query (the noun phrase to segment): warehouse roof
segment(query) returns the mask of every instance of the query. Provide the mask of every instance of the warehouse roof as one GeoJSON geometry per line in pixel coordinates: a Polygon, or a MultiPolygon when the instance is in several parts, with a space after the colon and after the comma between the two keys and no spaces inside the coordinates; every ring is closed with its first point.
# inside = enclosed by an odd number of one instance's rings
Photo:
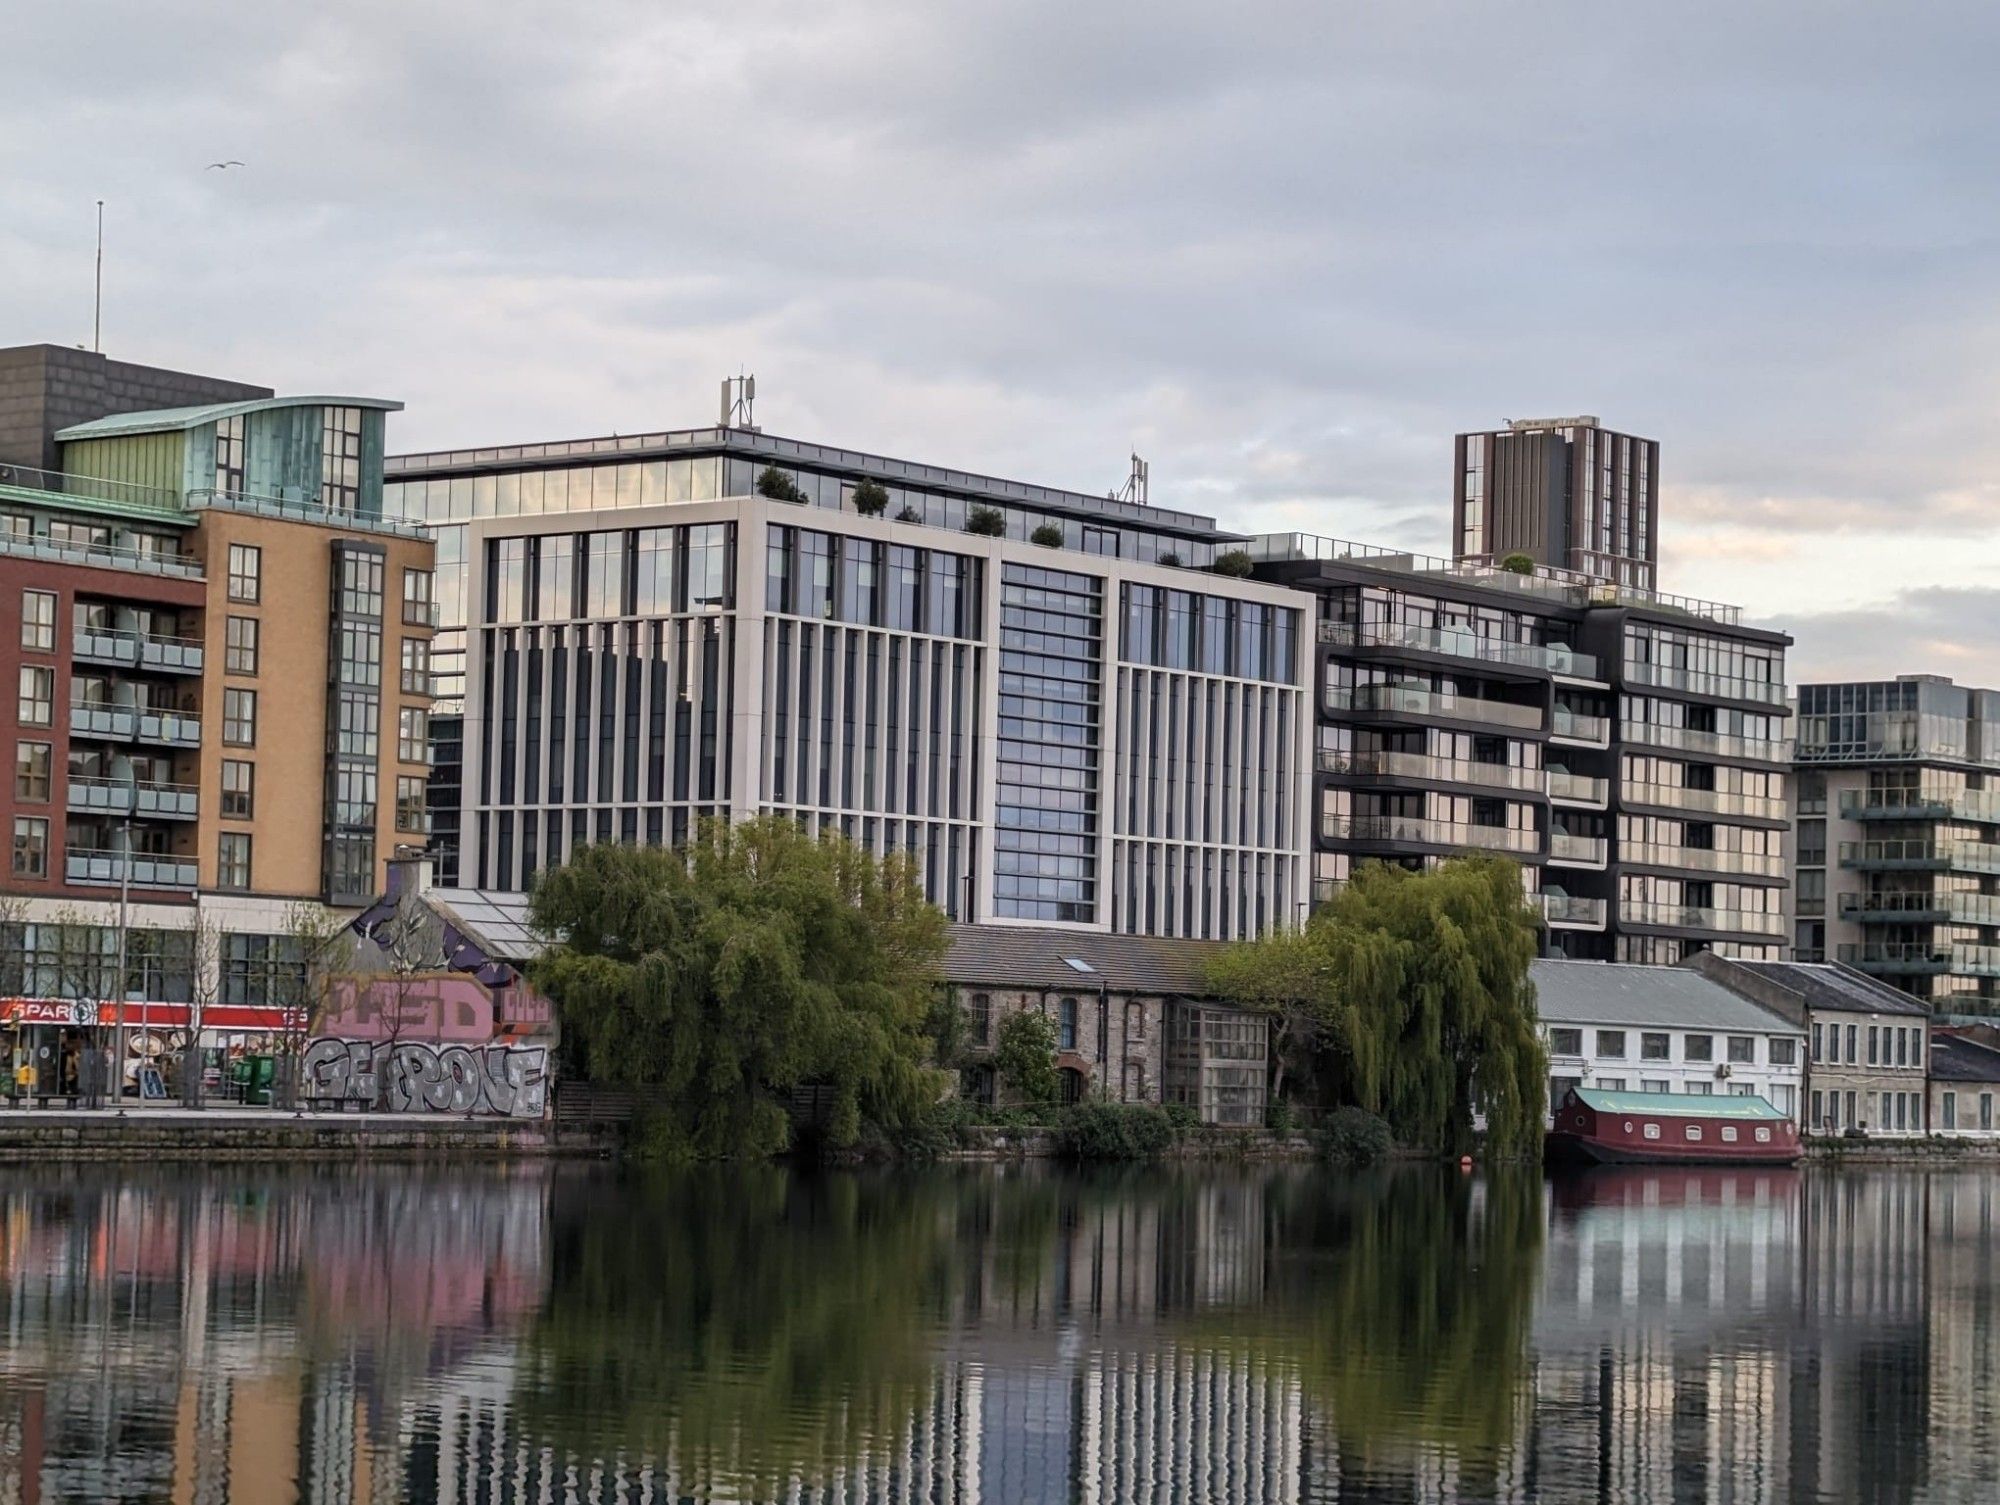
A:
{"type": "Polygon", "coordinates": [[[1809,1008],[1845,1010],[1861,1012],[1929,1015],[1928,1004],[1860,971],[1833,963],[1779,962],[1730,958],[1730,963],[1796,993],[1809,1008]]]}
{"type": "Polygon", "coordinates": [[[1934,1033],[1931,1038],[1930,1076],[1935,1080],[1991,1083],[2000,1081],[2000,1052],[1962,1037],[1934,1033]]]}
{"type": "Polygon", "coordinates": [[[1529,966],[1541,1019],[1549,1023],[1702,1029],[1800,1035],[1802,1029],[1774,1011],[1748,1000],[1692,970],[1683,967],[1585,961],[1535,960],[1529,966]]]}
{"type": "Polygon", "coordinates": [[[1206,992],[1205,969],[1209,960],[1222,949],[1223,943],[1048,928],[953,924],[945,969],[948,982],[999,987],[1095,990],[1101,987],[1122,992],[1201,995],[1206,992]]]}

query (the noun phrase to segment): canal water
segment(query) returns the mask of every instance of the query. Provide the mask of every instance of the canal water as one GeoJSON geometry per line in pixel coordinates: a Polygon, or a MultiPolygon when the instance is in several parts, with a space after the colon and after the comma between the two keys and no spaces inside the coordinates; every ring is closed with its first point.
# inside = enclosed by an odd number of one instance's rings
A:
{"type": "Polygon", "coordinates": [[[2000,1308],[1993,1172],[1606,1170],[1558,1180],[1411,1169],[1357,1178],[1304,1168],[1071,1173],[1037,1168],[800,1175],[773,1168],[676,1175],[537,1165],[507,1170],[10,1168],[0,1189],[0,1502],[790,1501],[809,1502],[1525,1501],[1972,1501],[2000,1499],[2000,1308]]]}

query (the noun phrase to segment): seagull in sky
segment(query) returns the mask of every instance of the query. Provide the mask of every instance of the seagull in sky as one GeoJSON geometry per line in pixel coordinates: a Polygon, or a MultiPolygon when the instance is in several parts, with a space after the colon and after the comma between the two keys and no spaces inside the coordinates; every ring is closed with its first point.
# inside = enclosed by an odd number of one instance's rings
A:
{"type": "Polygon", "coordinates": [[[206,170],[226,170],[233,167],[247,166],[244,162],[232,159],[228,161],[211,162],[206,170]]]}

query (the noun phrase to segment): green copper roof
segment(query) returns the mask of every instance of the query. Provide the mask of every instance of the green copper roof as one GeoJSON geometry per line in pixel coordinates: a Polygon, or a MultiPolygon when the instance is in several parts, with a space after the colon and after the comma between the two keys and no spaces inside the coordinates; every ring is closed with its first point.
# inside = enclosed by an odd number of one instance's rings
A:
{"type": "MultiPolygon", "coordinates": [[[[0,501],[54,510],[123,519],[158,526],[193,528],[200,519],[184,509],[175,493],[158,490],[157,499],[133,500],[99,497],[73,491],[52,491],[0,483],[0,501]]],[[[105,481],[95,483],[108,489],[117,488],[136,495],[153,488],[121,487],[120,483],[105,481]]]]}
{"type": "Polygon", "coordinates": [[[397,412],[404,407],[400,401],[355,396],[305,395],[276,397],[111,415],[61,429],[55,436],[60,442],[189,429],[238,415],[289,407],[354,407],[397,412]]]}
{"type": "Polygon", "coordinates": [[[1602,1113],[1709,1118],[1753,1119],[1779,1121],[1790,1118],[1759,1096],[1711,1095],[1609,1091],[1580,1086],[1572,1091],[1584,1105],[1602,1113]]]}

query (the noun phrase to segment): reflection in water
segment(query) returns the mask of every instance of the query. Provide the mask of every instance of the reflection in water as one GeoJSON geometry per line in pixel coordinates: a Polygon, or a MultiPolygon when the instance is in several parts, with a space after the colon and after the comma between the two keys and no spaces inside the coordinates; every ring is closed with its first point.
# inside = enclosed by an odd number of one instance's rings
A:
{"type": "Polygon", "coordinates": [[[632,1178],[601,1170],[184,1170],[16,1170],[0,1195],[0,1502],[120,1500],[174,1502],[760,1500],[1012,1505],[1015,1501],[1933,1501],[1993,1498],[2000,1485],[1990,1385],[1999,1361],[1993,1178],[1985,1172],[1601,1171],[1555,1182],[1414,1170],[1356,1180],[1308,1169],[1074,1174],[1011,1170],[802,1177],[771,1169],[632,1178]]]}

